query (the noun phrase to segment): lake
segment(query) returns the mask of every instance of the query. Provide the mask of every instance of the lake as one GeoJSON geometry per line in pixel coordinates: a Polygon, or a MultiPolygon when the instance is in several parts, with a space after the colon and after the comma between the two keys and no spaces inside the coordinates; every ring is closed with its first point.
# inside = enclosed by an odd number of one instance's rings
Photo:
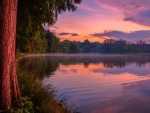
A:
{"type": "Polygon", "coordinates": [[[24,58],[19,61],[19,67],[30,71],[35,73],[38,79],[42,80],[43,84],[52,84],[56,87],[58,87],[58,96],[61,95],[65,96],[69,105],[74,105],[74,108],[77,108],[79,112],[86,113],[150,113],[150,54],[141,54],[119,55],[112,54],[114,55],[102,54],[46,54],[36,55],[28,56],[24,58]]]}

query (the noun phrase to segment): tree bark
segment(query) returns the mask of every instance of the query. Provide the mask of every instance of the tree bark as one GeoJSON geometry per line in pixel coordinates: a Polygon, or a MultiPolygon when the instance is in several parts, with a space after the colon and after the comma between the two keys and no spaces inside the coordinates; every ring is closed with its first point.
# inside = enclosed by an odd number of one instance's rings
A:
{"type": "Polygon", "coordinates": [[[15,57],[15,46],[16,30],[17,4],[18,1],[16,0],[0,0],[0,109],[5,109],[16,106],[15,105],[14,102],[14,100],[21,100],[20,97],[20,93],[18,85],[16,72],[15,57]]]}

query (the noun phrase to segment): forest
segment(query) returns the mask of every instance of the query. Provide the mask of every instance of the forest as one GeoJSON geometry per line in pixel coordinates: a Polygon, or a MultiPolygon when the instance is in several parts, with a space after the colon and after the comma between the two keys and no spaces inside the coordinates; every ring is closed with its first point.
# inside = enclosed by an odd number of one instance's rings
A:
{"type": "Polygon", "coordinates": [[[60,41],[60,39],[53,33],[48,30],[49,31],[37,31],[33,37],[29,38],[24,37],[24,38],[17,37],[17,42],[16,49],[18,52],[31,53],[150,53],[150,44],[145,43],[144,41],[140,40],[135,43],[120,39],[121,40],[107,39],[102,43],[98,42],[90,42],[88,39],[84,40],[84,42],[76,41],[70,41],[68,40],[60,41]]]}

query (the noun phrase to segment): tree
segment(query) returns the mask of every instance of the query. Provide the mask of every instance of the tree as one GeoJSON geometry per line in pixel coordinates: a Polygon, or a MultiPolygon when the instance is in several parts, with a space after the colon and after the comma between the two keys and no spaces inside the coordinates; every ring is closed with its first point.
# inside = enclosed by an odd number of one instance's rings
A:
{"type": "Polygon", "coordinates": [[[65,40],[60,43],[60,48],[61,52],[65,53],[69,53],[70,51],[70,43],[72,43],[68,40],[65,40]]]}
{"type": "Polygon", "coordinates": [[[80,53],[80,48],[78,44],[74,41],[70,43],[70,53],[80,53]]]}
{"type": "Polygon", "coordinates": [[[106,39],[106,41],[105,39],[103,43],[104,53],[113,53],[114,44],[115,40],[111,39],[106,39]]]}
{"type": "Polygon", "coordinates": [[[6,109],[10,107],[15,107],[14,100],[22,100],[19,98],[21,98],[18,85],[16,73],[15,60],[15,54],[16,28],[16,24],[17,20],[16,17],[19,17],[18,18],[17,29],[18,33],[17,36],[28,36],[33,37],[33,35],[37,30],[41,30],[42,28],[42,24],[47,23],[50,25],[54,24],[56,22],[58,14],[60,14],[65,11],[67,10],[71,11],[75,11],[77,8],[76,4],[81,3],[81,0],[19,0],[19,2],[16,0],[0,0],[0,53],[0,104],[0,109],[6,109]],[[18,5],[18,16],[17,15],[17,3],[18,5]]]}
{"type": "Polygon", "coordinates": [[[89,45],[85,45],[83,48],[83,52],[86,53],[90,53],[90,49],[91,49],[89,45]]]}
{"type": "Polygon", "coordinates": [[[16,51],[19,52],[25,52],[23,53],[30,52],[45,52],[46,50],[47,45],[47,41],[45,37],[46,33],[45,31],[41,31],[39,30],[35,32],[35,33],[32,37],[32,38],[23,37],[22,35],[22,37],[18,37],[16,41],[16,51]]]}
{"type": "Polygon", "coordinates": [[[55,53],[58,52],[60,42],[59,38],[56,37],[54,33],[53,33],[48,30],[46,33],[46,38],[48,42],[47,47],[46,53],[47,52],[51,53],[51,52],[55,53]]]}
{"type": "Polygon", "coordinates": [[[66,11],[67,10],[71,11],[75,11],[77,8],[76,4],[82,3],[80,2],[83,0],[20,0],[18,1],[18,5],[17,28],[17,38],[23,38],[21,37],[30,38],[34,37],[36,31],[40,30],[40,31],[44,30],[43,28],[43,24],[53,25],[57,20],[58,14],[60,14],[66,11]]]}
{"type": "Polygon", "coordinates": [[[0,109],[5,109],[12,106],[12,104],[14,104],[12,100],[20,100],[20,94],[19,90],[18,85],[15,66],[15,46],[16,28],[16,24],[17,6],[17,0],[1,0],[0,3],[0,53],[1,51],[0,56],[0,109]]]}
{"type": "Polygon", "coordinates": [[[32,52],[37,53],[35,52],[39,52],[43,53],[41,52],[46,52],[47,44],[46,35],[46,31],[38,31],[40,30],[36,31],[32,38],[20,37],[18,37],[16,41],[17,41],[16,48],[17,51],[26,53],[27,52],[32,52]]]}

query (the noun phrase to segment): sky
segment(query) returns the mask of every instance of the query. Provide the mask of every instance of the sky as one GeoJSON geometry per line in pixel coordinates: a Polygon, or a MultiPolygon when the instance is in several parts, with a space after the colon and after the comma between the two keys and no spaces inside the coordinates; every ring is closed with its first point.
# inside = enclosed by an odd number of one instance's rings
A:
{"type": "Polygon", "coordinates": [[[61,41],[63,40],[80,41],[82,42],[87,39],[92,42],[102,42],[106,39],[113,39],[117,40],[121,39],[126,40],[132,42],[136,42],[140,40],[142,40],[146,42],[146,43],[150,43],[150,0],[82,0],[82,3],[78,5],[78,9],[74,12],[68,12],[68,11],[59,15],[57,21],[54,25],[50,27],[50,30],[55,33],[57,37],[59,37],[61,41]]]}

